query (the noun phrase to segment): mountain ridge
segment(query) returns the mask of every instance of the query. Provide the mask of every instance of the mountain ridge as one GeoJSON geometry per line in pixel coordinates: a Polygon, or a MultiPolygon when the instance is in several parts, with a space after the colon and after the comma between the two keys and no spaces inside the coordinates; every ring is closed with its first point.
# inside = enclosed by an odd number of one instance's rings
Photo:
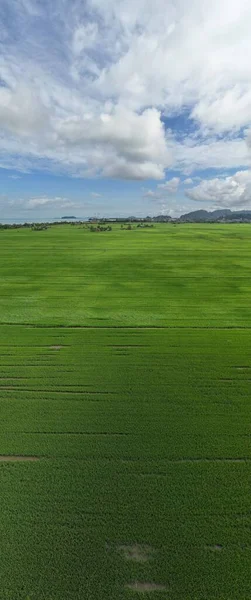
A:
{"type": "Polygon", "coordinates": [[[175,222],[239,222],[251,222],[251,210],[246,210],[232,211],[229,209],[219,209],[212,211],[208,211],[203,209],[199,209],[199,210],[186,213],[177,218],[175,222]]]}

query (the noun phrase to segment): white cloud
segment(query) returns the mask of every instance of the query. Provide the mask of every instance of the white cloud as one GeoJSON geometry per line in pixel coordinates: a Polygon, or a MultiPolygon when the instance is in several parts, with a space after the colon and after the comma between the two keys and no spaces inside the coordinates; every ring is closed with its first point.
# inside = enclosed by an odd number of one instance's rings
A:
{"type": "Polygon", "coordinates": [[[196,170],[198,171],[210,168],[223,170],[226,169],[251,166],[251,153],[245,140],[240,138],[227,137],[224,139],[219,139],[212,137],[203,140],[192,137],[187,137],[181,142],[176,142],[171,138],[168,143],[170,150],[174,156],[174,163],[177,169],[188,175],[192,174],[196,170]]]}
{"type": "Polygon", "coordinates": [[[101,194],[94,192],[92,192],[91,195],[93,198],[100,198],[103,196],[101,194]]]}
{"type": "Polygon", "coordinates": [[[162,184],[158,184],[156,189],[154,190],[144,190],[144,196],[145,198],[149,198],[162,204],[167,196],[173,196],[177,193],[179,186],[180,182],[180,178],[176,177],[173,177],[173,178],[169,180],[162,184]]]}
{"type": "Polygon", "coordinates": [[[160,203],[159,204],[158,208],[155,212],[155,214],[168,215],[174,218],[179,216],[191,210],[193,210],[193,207],[187,204],[174,200],[169,199],[171,200],[164,200],[160,203]]]}
{"type": "Polygon", "coordinates": [[[165,182],[164,184],[160,184],[158,185],[158,189],[162,191],[161,192],[169,194],[176,194],[180,183],[180,178],[176,177],[175,177],[170,180],[165,182]]]}
{"type": "Polygon", "coordinates": [[[38,94],[32,89],[21,84],[13,90],[11,90],[5,87],[0,88],[0,121],[2,129],[3,129],[12,134],[22,137],[28,137],[36,133],[43,134],[44,127],[49,128],[50,117],[42,103],[38,94]]]}
{"type": "Polygon", "coordinates": [[[192,178],[188,178],[186,179],[185,179],[183,183],[185,184],[183,185],[189,185],[193,184],[193,180],[192,178]]]}
{"type": "Polygon", "coordinates": [[[170,2],[163,0],[129,0],[125,3],[120,0],[70,0],[43,0],[2,0],[0,19],[1,56],[0,61],[0,164],[19,169],[30,170],[37,168],[79,176],[100,176],[133,179],[165,179],[165,169],[170,166],[188,175],[197,169],[214,168],[221,169],[250,167],[251,153],[246,141],[237,136],[242,128],[249,128],[251,120],[251,74],[249,57],[251,53],[251,3],[245,0],[212,0],[208,2],[200,0],[174,0],[170,2]],[[184,135],[183,139],[176,137],[175,127],[165,135],[161,117],[177,117],[185,111],[197,124],[197,131],[184,135]]]}
{"type": "Polygon", "coordinates": [[[26,201],[22,200],[18,203],[21,203],[25,209],[34,209],[47,206],[51,207],[66,208],[71,208],[76,206],[76,204],[68,199],[67,198],[57,197],[53,197],[51,198],[44,196],[40,197],[36,197],[30,199],[26,201]]]}
{"type": "MultiPolygon", "coordinates": [[[[193,0],[188,5],[186,0],[176,0],[170,4],[163,0],[158,0],[154,7],[150,0],[138,1],[136,9],[130,1],[125,9],[123,3],[114,0],[109,3],[110,11],[110,21],[114,20],[115,26],[121,29],[126,45],[118,59],[105,72],[99,84],[106,93],[109,88],[115,94],[119,89],[122,99],[137,108],[146,105],[163,105],[171,110],[180,106],[192,106],[192,115],[200,120],[201,124],[222,131],[244,125],[250,120],[250,104],[248,97],[251,78],[249,59],[251,44],[249,33],[251,18],[251,4],[245,0],[240,0],[237,5],[236,0],[213,0],[209,3],[193,0]]],[[[107,5],[96,0],[95,4],[103,18],[107,5]]]]}
{"type": "Polygon", "coordinates": [[[82,51],[88,48],[92,48],[95,44],[98,34],[98,27],[96,23],[89,22],[85,25],[81,25],[74,30],[73,39],[73,53],[76,55],[81,55],[82,51]]]}
{"type": "Polygon", "coordinates": [[[127,179],[142,180],[150,178],[155,179],[162,179],[164,175],[164,171],[162,165],[155,164],[150,162],[138,163],[129,162],[122,158],[123,159],[117,159],[113,163],[106,166],[103,170],[103,175],[106,177],[120,179],[127,179]]]}
{"type": "Polygon", "coordinates": [[[104,112],[99,115],[90,114],[83,117],[72,117],[57,124],[58,139],[70,145],[89,149],[89,165],[96,164],[101,168],[102,175],[112,177],[138,179],[144,179],[150,177],[158,179],[164,177],[164,168],[170,164],[171,160],[166,144],[164,128],[160,118],[160,113],[155,109],[147,109],[139,115],[131,110],[118,106],[109,112],[104,112]]]}
{"type": "Polygon", "coordinates": [[[237,208],[251,208],[251,170],[236,172],[234,175],[221,178],[215,178],[201,181],[198,185],[191,189],[186,191],[186,195],[192,200],[200,202],[210,202],[220,207],[237,208]]]}
{"type": "Polygon", "coordinates": [[[247,125],[251,119],[251,90],[236,84],[231,89],[223,90],[224,91],[218,90],[217,94],[210,98],[203,98],[197,103],[192,112],[192,116],[194,119],[198,119],[201,124],[217,132],[232,131],[237,131],[242,127],[247,125]]]}
{"type": "Polygon", "coordinates": [[[24,220],[28,220],[36,218],[59,218],[64,214],[82,216],[84,213],[88,215],[89,211],[93,211],[93,207],[99,206],[92,200],[81,200],[79,201],[69,197],[59,196],[40,195],[28,197],[12,197],[5,194],[0,194],[0,206],[2,213],[2,218],[9,218],[13,219],[18,218],[23,218],[24,220]]]}

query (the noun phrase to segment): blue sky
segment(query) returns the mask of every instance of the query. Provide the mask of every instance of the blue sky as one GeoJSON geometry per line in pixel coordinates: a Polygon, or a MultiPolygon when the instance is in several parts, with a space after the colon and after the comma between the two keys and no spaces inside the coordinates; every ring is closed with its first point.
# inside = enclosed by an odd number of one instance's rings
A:
{"type": "Polygon", "coordinates": [[[251,44],[251,3],[243,0],[212,0],[206,3],[199,0],[155,0],[105,0],[1,0],[0,25],[0,218],[57,218],[67,213],[81,217],[92,216],[167,214],[175,215],[200,208],[251,208],[251,71],[250,66],[251,44]]]}

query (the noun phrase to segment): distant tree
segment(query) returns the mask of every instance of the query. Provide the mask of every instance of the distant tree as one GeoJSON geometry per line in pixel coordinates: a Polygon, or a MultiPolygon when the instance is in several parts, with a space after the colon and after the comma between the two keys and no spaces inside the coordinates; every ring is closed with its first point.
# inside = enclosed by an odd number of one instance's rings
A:
{"type": "Polygon", "coordinates": [[[108,227],[97,225],[96,227],[93,225],[91,225],[89,229],[92,232],[96,232],[98,233],[108,231],[112,231],[112,227],[110,226],[106,226],[108,227]]]}
{"type": "Polygon", "coordinates": [[[47,225],[42,223],[37,223],[39,224],[34,224],[31,229],[33,231],[43,231],[48,229],[48,226],[47,225]]]}

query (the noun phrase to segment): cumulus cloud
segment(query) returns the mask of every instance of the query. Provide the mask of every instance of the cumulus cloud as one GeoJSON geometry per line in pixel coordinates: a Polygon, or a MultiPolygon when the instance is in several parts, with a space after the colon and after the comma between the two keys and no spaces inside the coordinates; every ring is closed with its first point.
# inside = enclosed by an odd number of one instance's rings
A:
{"type": "MultiPolygon", "coordinates": [[[[191,115],[199,120],[201,124],[223,132],[250,121],[250,103],[248,97],[251,77],[249,63],[250,44],[249,31],[251,16],[251,5],[245,0],[241,0],[237,3],[233,0],[213,0],[209,3],[194,0],[188,4],[185,0],[176,0],[170,4],[163,0],[158,0],[153,7],[151,0],[141,0],[135,9],[129,1],[126,10],[123,3],[114,0],[109,2],[110,11],[107,18],[113,18],[117,27],[122,27],[125,44],[120,56],[103,74],[101,83],[104,90],[111,89],[116,93],[121,88],[121,97],[134,106],[140,107],[146,104],[161,104],[170,109],[179,106],[191,106],[191,115]]],[[[103,2],[94,2],[103,19],[107,9],[103,2]]]]}
{"type": "Polygon", "coordinates": [[[144,179],[150,177],[158,179],[164,177],[164,168],[170,164],[170,154],[167,150],[164,127],[161,121],[159,112],[155,109],[147,109],[139,115],[133,111],[118,106],[109,113],[105,112],[98,116],[91,114],[81,118],[77,117],[71,117],[57,124],[57,130],[58,138],[69,145],[85,148],[92,146],[90,150],[89,163],[93,165],[93,159],[98,162],[103,175],[111,177],[139,179],[144,179]],[[108,151],[111,157],[106,156],[108,151]]]}
{"type": "Polygon", "coordinates": [[[241,133],[250,126],[251,114],[250,26],[251,22],[251,3],[244,0],[213,0],[209,2],[180,0],[136,1],[104,0],[53,0],[1,0],[0,29],[1,50],[0,65],[0,164],[22,170],[40,169],[68,173],[74,176],[99,176],[129,179],[164,179],[166,169],[170,166],[188,175],[199,169],[212,168],[222,169],[250,167],[251,151],[241,133]],[[185,110],[187,115],[186,135],[176,136],[175,121],[185,110]],[[164,117],[176,119],[167,132],[164,128],[164,117]]]}
{"type": "Polygon", "coordinates": [[[175,218],[194,209],[193,207],[181,202],[174,201],[168,200],[170,201],[164,202],[162,203],[160,207],[160,214],[165,214],[170,216],[173,218],[175,218]]]}
{"type": "Polygon", "coordinates": [[[177,192],[179,187],[180,182],[180,178],[176,177],[173,177],[173,178],[169,180],[162,184],[158,184],[156,189],[154,190],[148,190],[144,192],[144,197],[146,198],[150,198],[155,201],[158,201],[159,203],[163,203],[166,197],[170,196],[174,196],[177,192]]]}
{"type": "Polygon", "coordinates": [[[220,207],[237,208],[251,208],[251,170],[240,171],[231,176],[226,177],[203,180],[196,186],[186,191],[186,195],[192,200],[200,202],[210,202],[220,207]]]}
{"type": "Polygon", "coordinates": [[[178,188],[180,183],[180,178],[176,177],[175,177],[167,181],[163,184],[159,184],[158,187],[158,188],[161,192],[169,194],[173,194],[177,193],[178,188]]]}
{"type": "Polygon", "coordinates": [[[186,178],[183,183],[185,184],[183,185],[189,185],[193,184],[193,179],[191,178],[186,178]]]}

